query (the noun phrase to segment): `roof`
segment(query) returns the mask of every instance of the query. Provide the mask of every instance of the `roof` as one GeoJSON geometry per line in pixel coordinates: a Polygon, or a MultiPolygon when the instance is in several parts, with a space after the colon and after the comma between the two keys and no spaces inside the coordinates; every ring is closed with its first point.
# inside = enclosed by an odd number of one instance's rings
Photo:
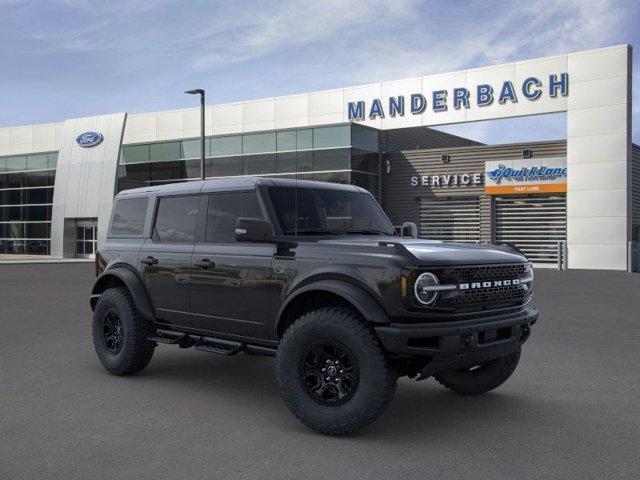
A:
{"type": "Polygon", "coordinates": [[[361,192],[367,192],[363,189],[352,185],[341,184],[330,182],[314,181],[272,177],[255,177],[248,176],[244,177],[238,177],[211,179],[202,181],[189,181],[124,190],[116,196],[120,197],[153,193],[162,195],[171,194],[200,193],[208,192],[231,191],[248,190],[256,188],[257,185],[278,186],[285,186],[303,188],[317,188],[361,192]]]}

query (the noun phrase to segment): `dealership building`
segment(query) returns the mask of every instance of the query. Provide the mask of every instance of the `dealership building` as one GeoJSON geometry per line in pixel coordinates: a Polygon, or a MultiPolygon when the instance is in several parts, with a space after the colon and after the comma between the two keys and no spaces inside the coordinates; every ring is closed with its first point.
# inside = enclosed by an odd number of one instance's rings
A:
{"type": "MultiPolygon", "coordinates": [[[[307,179],[354,184],[368,189],[379,201],[395,225],[415,221],[421,238],[477,243],[515,244],[538,265],[637,271],[637,244],[640,231],[640,148],[631,142],[632,82],[632,50],[629,44],[447,73],[331,90],[205,107],[205,174],[208,178],[253,175],[307,179]],[[566,112],[566,138],[553,141],[497,145],[487,145],[429,128],[435,126],[560,112],[566,112]]],[[[0,128],[0,254],[82,257],[91,256],[105,237],[114,196],[120,190],[200,178],[200,112],[199,108],[137,114],[119,113],[66,120],[60,123],[0,128]]]]}

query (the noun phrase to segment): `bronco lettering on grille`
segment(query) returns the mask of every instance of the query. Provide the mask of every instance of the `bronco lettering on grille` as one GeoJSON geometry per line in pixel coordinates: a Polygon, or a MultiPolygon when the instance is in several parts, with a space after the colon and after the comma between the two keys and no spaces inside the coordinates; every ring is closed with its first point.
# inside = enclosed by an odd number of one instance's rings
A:
{"type": "Polygon", "coordinates": [[[500,280],[464,283],[458,284],[458,290],[469,290],[487,288],[509,286],[516,285],[520,285],[520,279],[514,279],[500,280]]]}

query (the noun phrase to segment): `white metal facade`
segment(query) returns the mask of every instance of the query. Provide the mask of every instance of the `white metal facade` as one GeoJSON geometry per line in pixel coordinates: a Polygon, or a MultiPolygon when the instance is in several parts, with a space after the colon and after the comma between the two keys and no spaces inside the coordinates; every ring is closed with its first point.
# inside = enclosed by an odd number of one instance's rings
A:
{"type": "MultiPolygon", "coordinates": [[[[334,124],[348,122],[347,102],[425,92],[428,96],[433,90],[466,87],[471,90],[480,83],[498,86],[508,80],[517,85],[530,76],[546,77],[564,72],[569,74],[569,95],[552,98],[546,94],[537,100],[502,103],[436,112],[428,108],[423,114],[367,119],[360,122],[382,130],[418,126],[428,126],[567,111],[567,158],[568,168],[567,218],[568,268],[628,269],[628,243],[631,239],[631,89],[632,83],[631,48],[628,44],[611,47],[455,72],[311,93],[206,107],[206,136],[334,124]]],[[[52,228],[52,255],[63,256],[64,218],[98,217],[99,242],[103,236],[114,190],[119,147],[122,143],[127,144],[199,137],[199,109],[186,109],[140,114],[116,114],[68,120],[62,123],[2,128],[0,132],[0,156],[59,150],[59,161],[55,183],[52,228]],[[93,148],[80,148],[73,140],[87,129],[102,132],[106,141],[93,148]]]]}

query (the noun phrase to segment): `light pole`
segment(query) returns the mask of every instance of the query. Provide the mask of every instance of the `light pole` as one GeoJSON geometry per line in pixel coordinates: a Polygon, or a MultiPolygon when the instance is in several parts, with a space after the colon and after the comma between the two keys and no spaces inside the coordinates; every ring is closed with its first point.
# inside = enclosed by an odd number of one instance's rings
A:
{"type": "Polygon", "coordinates": [[[201,114],[201,157],[200,164],[201,176],[201,180],[205,180],[205,89],[196,89],[192,90],[185,91],[185,93],[190,94],[200,94],[201,114]]]}

